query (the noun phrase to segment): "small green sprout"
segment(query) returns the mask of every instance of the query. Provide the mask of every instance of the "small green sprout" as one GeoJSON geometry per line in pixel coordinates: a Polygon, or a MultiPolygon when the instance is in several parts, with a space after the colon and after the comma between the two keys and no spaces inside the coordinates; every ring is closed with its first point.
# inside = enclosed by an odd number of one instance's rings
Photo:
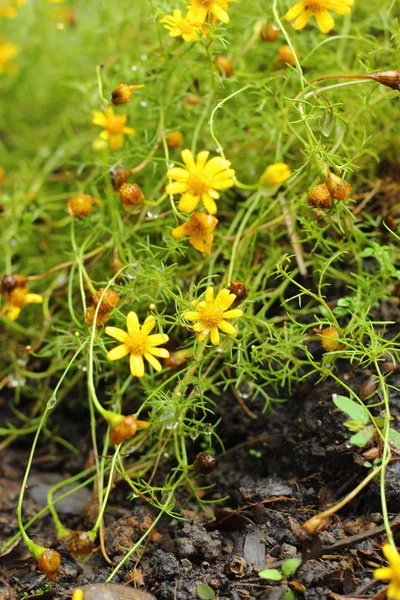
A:
{"type": "MultiPolygon", "coordinates": [[[[259,577],[266,580],[279,582],[280,581],[287,581],[287,578],[291,576],[299,568],[302,563],[302,559],[298,558],[294,558],[286,560],[282,565],[281,570],[276,569],[267,569],[263,570],[258,573],[259,577]]],[[[295,596],[292,590],[288,589],[284,596],[283,596],[285,600],[294,600],[295,596]]]]}

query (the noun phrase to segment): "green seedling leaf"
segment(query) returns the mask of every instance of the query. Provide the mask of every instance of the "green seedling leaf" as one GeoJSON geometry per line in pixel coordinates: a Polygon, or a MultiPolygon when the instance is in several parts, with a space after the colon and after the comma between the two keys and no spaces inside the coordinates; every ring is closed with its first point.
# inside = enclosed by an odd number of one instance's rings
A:
{"type": "Polygon", "coordinates": [[[362,430],[364,427],[364,425],[359,423],[358,421],[347,421],[343,423],[345,427],[349,429],[350,431],[355,432],[362,430]]]}
{"type": "Polygon", "coordinates": [[[289,589],[283,596],[284,600],[295,600],[295,595],[293,591],[289,589]]]}
{"type": "Polygon", "coordinates": [[[283,574],[287,577],[293,574],[299,567],[302,563],[302,559],[298,558],[292,558],[294,559],[289,559],[284,562],[282,566],[282,570],[283,574]]]}
{"type": "Polygon", "coordinates": [[[389,440],[392,441],[396,448],[396,449],[400,450],[400,433],[397,431],[391,428],[389,430],[389,440]]]}
{"type": "Polygon", "coordinates": [[[196,588],[198,596],[201,600],[214,600],[215,598],[215,593],[211,587],[209,585],[205,584],[198,584],[196,588]]]}
{"type": "Polygon", "coordinates": [[[276,569],[266,569],[258,573],[259,577],[273,581],[281,581],[283,577],[281,572],[276,569]]]}
{"type": "Polygon", "coordinates": [[[339,395],[334,394],[332,397],[334,403],[337,407],[348,415],[352,420],[357,422],[365,426],[369,421],[369,417],[368,410],[363,406],[351,400],[347,397],[339,395]]]}
{"type": "Polygon", "coordinates": [[[373,436],[375,431],[373,426],[368,426],[363,429],[354,435],[349,439],[352,444],[361,448],[365,446],[371,439],[373,436]]]}

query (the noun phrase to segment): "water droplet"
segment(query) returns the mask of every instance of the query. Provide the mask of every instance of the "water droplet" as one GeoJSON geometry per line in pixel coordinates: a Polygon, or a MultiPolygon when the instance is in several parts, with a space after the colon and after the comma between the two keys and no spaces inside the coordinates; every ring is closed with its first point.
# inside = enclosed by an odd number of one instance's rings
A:
{"type": "Polygon", "coordinates": [[[217,147],[216,150],[217,153],[222,153],[224,149],[222,148],[224,147],[217,147]]]}
{"type": "Polygon", "coordinates": [[[56,281],[56,288],[64,286],[67,282],[67,276],[64,274],[60,274],[62,275],[59,275],[56,281]]]}
{"type": "Polygon", "coordinates": [[[8,377],[8,387],[15,388],[22,387],[26,382],[26,378],[18,374],[11,373],[8,377]]]}
{"type": "Polygon", "coordinates": [[[137,71],[137,66],[136,65],[132,65],[131,68],[132,71],[137,71]]]}
{"type": "Polygon", "coordinates": [[[141,58],[142,61],[146,61],[148,57],[147,54],[145,54],[143,53],[140,58],[141,58]]]}
{"type": "Polygon", "coordinates": [[[148,218],[154,219],[158,218],[158,217],[160,213],[160,208],[157,206],[152,206],[151,208],[150,206],[146,212],[148,218]]]}
{"type": "Polygon", "coordinates": [[[25,360],[21,358],[17,359],[17,361],[18,365],[23,366],[25,366],[27,364],[26,360],[25,360]]]}
{"type": "Polygon", "coordinates": [[[53,395],[50,399],[47,404],[47,408],[50,410],[50,409],[54,408],[57,402],[57,399],[55,395],[53,395]]]}
{"type": "Polygon", "coordinates": [[[141,101],[140,104],[140,106],[145,107],[147,107],[147,102],[145,101],[141,101]]]}
{"type": "Polygon", "coordinates": [[[218,347],[217,352],[217,353],[221,354],[224,353],[224,349],[222,347],[218,347]]]}
{"type": "Polygon", "coordinates": [[[83,366],[82,369],[83,372],[87,372],[87,367],[85,366],[83,366]]]}
{"type": "Polygon", "coordinates": [[[17,240],[13,238],[13,239],[10,240],[9,244],[11,247],[15,247],[17,244],[17,240]]]}

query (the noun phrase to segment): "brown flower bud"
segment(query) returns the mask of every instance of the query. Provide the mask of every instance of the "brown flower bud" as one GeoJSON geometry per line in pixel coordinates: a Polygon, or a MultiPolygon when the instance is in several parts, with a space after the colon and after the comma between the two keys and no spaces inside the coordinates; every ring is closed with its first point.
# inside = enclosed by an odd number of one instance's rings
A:
{"type": "Polygon", "coordinates": [[[135,416],[129,415],[124,417],[124,418],[116,427],[111,429],[110,434],[110,439],[111,443],[117,445],[130,438],[134,436],[138,428],[146,428],[150,427],[150,423],[142,421],[138,421],[135,416]]]}
{"type": "Polygon", "coordinates": [[[232,76],[233,72],[233,66],[231,62],[228,58],[223,55],[217,55],[215,59],[215,66],[217,71],[220,75],[224,75],[228,78],[232,76]]]}
{"type": "Polygon", "coordinates": [[[119,191],[122,185],[127,182],[128,178],[132,175],[131,170],[127,170],[120,166],[110,169],[109,173],[112,185],[115,191],[119,191]]]}
{"type": "Polygon", "coordinates": [[[119,191],[120,198],[122,203],[125,206],[123,207],[138,206],[142,205],[144,200],[144,196],[140,188],[137,184],[133,183],[124,183],[121,187],[119,191]]]}
{"type": "Polygon", "coordinates": [[[186,104],[193,105],[197,105],[205,103],[202,97],[197,97],[192,95],[188,95],[185,100],[186,104]]]}
{"type": "Polygon", "coordinates": [[[313,187],[309,193],[308,200],[308,204],[313,207],[324,208],[332,208],[332,198],[328,188],[326,184],[321,184],[313,187]]]}
{"type": "Polygon", "coordinates": [[[367,75],[372,79],[381,84],[391,88],[400,92],[400,72],[395,70],[391,71],[381,72],[367,75]]]}
{"type": "Polygon", "coordinates": [[[80,218],[88,216],[92,212],[94,203],[101,205],[103,204],[92,196],[87,194],[82,194],[80,193],[70,199],[67,204],[67,208],[70,215],[80,218]]]}
{"type": "Polygon", "coordinates": [[[261,29],[260,34],[260,39],[263,41],[274,42],[278,37],[280,33],[280,29],[274,25],[272,24],[264,24],[261,29]]]}
{"type": "Polygon", "coordinates": [[[54,581],[61,564],[61,558],[59,553],[53,550],[48,549],[42,553],[38,561],[38,566],[51,581],[54,581]]]}
{"type": "Polygon", "coordinates": [[[184,139],[182,133],[179,131],[174,131],[169,133],[166,137],[166,139],[167,145],[169,149],[174,149],[179,147],[182,146],[184,139]]]}
{"type": "Polygon", "coordinates": [[[72,532],[72,534],[67,540],[67,544],[68,550],[72,557],[78,562],[85,562],[90,558],[93,551],[94,545],[94,535],[84,531],[79,532],[72,532]]]}
{"type": "Polygon", "coordinates": [[[101,303],[99,309],[99,314],[104,314],[109,312],[118,305],[120,301],[120,297],[115,291],[108,289],[104,294],[102,298],[101,297],[105,288],[100,288],[92,297],[94,306],[97,307],[100,301],[100,299],[101,303]]]}
{"type": "Polygon", "coordinates": [[[113,104],[117,106],[127,103],[131,100],[132,94],[134,90],[144,87],[144,84],[139,85],[128,85],[124,83],[120,83],[112,92],[111,96],[111,100],[113,104]]]}
{"type": "MultiPolygon", "coordinates": [[[[295,58],[289,45],[284,45],[279,48],[278,53],[278,57],[280,62],[284,64],[287,64],[292,66],[295,65],[295,58]]],[[[294,49],[294,52],[297,58],[299,58],[299,53],[298,55],[297,49],[294,49]]]]}
{"type": "Polygon", "coordinates": [[[8,294],[12,292],[16,287],[25,287],[25,283],[28,279],[23,275],[19,275],[4,275],[1,280],[0,285],[0,292],[3,294],[8,294]]]}
{"type": "Polygon", "coordinates": [[[216,457],[207,452],[198,453],[194,462],[194,466],[197,472],[202,475],[207,475],[213,471],[216,465],[217,461],[216,457]]]}
{"type": "Polygon", "coordinates": [[[327,187],[332,198],[339,200],[345,200],[350,197],[351,189],[351,185],[346,181],[342,179],[330,171],[329,171],[327,183],[327,187]]]}
{"type": "MultiPolygon", "coordinates": [[[[86,311],[85,317],[84,321],[86,325],[91,326],[93,325],[96,310],[95,306],[89,306],[86,311]]],[[[96,323],[96,327],[98,328],[102,326],[108,321],[110,317],[109,313],[104,313],[102,314],[99,310],[97,317],[96,323]]]]}
{"type": "Polygon", "coordinates": [[[230,282],[229,291],[230,293],[235,295],[236,297],[232,305],[232,307],[234,307],[238,305],[246,299],[247,295],[247,291],[245,286],[243,283],[234,281],[235,280],[231,280],[230,282]]]}

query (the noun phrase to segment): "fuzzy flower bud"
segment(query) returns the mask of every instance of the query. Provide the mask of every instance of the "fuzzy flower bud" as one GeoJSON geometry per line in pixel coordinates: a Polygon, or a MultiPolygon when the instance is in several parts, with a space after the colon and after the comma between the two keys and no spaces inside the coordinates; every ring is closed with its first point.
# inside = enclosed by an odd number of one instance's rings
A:
{"type": "Polygon", "coordinates": [[[350,197],[351,191],[351,185],[346,181],[342,179],[330,171],[329,171],[327,183],[327,187],[332,198],[339,200],[346,200],[350,197]]]}
{"type": "Polygon", "coordinates": [[[125,416],[121,415],[114,415],[121,418],[113,419],[116,424],[118,419],[119,423],[114,426],[111,424],[110,439],[111,443],[117,445],[130,438],[134,436],[138,428],[149,428],[151,423],[138,420],[132,415],[125,416]]]}
{"type": "Polygon", "coordinates": [[[126,183],[128,179],[131,175],[131,170],[127,170],[120,166],[117,166],[109,171],[111,182],[114,190],[119,191],[122,185],[126,183]]]}
{"type": "Polygon", "coordinates": [[[247,291],[245,286],[243,283],[234,281],[235,280],[231,280],[230,282],[229,291],[230,293],[235,295],[236,297],[232,305],[232,307],[234,307],[238,305],[246,299],[247,295],[247,291]]]}
{"type": "Polygon", "coordinates": [[[184,139],[182,133],[179,131],[174,131],[169,133],[166,137],[166,139],[167,145],[169,149],[175,149],[183,145],[184,139]]]}
{"type": "Polygon", "coordinates": [[[260,187],[269,187],[279,185],[289,179],[291,175],[291,171],[288,165],[282,162],[279,162],[268,166],[260,178],[259,183],[260,187]]]}
{"type": "Polygon", "coordinates": [[[99,309],[99,314],[104,314],[109,312],[117,306],[120,302],[120,298],[118,294],[114,291],[109,289],[105,291],[103,297],[101,297],[105,288],[101,288],[92,296],[94,307],[96,307],[101,302],[99,309]]]}
{"type": "Polygon", "coordinates": [[[228,58],[223,55],[217,55],[215,59],[215,66],[217,71],[220,75],[224,75],[228,78],[232,76],[233,72],[233,66],[231,62],[228,58]]]}
{"type": "Polygon", "coordinates": [[[342,344],[338,341],[340,337],[338,330],[334,327],[329,327],[322,330],[318,329],[314,330],[321,336],[321,344],[324,350],[328,351],[336,351],[342,348],[342,344]]]}
{"type": "MultiPolygon", "coordinates": [[[[86,311],[85,317],[84,321],[86,325],[91,326],[94,324],[94,321],[96,309],[95,306],[89,306],[86,311]]],[[[96,327],[98,328],[102,326],[108,321],[110,317],[110,313],[104,313],[102,314],[99,310],[97,317],[96,323],[96,327]]]]}
{"type": "Polygon", "coordinates": [[[324,208],[332,208],[332,198],[328,188],[326,184],[320,184],[313,187],[309,194],[308,199],[308,203],[311,207],[324,208]]]}
{"type": "Polygon", "coordinates": [[[295,48],[294,51],[295,55],[292,52],[292,51],[289,45],[284,45],[279,48],[278,52],[278,56],[279,60],[281,63],[293,66],[295,65],[295,60],[295,56],[299,58],[299,54],[295,48]]]}
{"type": "Polygon", "coordinates": [[[133,91],[144,87],[144,84],[136,85],[128,85],[124,83],[120,83],[112,92],[111,96],[111,100],[114,105],[118,106],[129,102],[131,99],[133,91]]]}
{"type": "Polygon", "coordinates": [[[102,203],[91,195],[85,194],[80,193],[70,199],[67,204],[67,208],[70,215],[75,217],[82,218],[88,216],[92,212],[94,204],[102,205],[102,203]]]}
{"type": "Polygon", "coordinates": [[[264,24],[261,29],[260,34],[260,39],[263,41],[274,42],[278,37],[280,33],[280,29],[274,25],[270,24],[264,24]]]}
{"type": "Polygon", "coordinates": [[[26,284],[27,278],[23,275],[14,274],[16,275],[4,275],[0,282],[0,291],[2,295],[8,294],[12,292],[16,287],[25,287],[25,282],[26,284]]]}
{"type": "Polygon", "coordinates": [[[140,188],[137,184],[125,183],[120,187],[119,193],[121,201],[125,209],[128,210],[133,206],[138,206],[142,205],[144,200],[144,196],[140,188]]]}

